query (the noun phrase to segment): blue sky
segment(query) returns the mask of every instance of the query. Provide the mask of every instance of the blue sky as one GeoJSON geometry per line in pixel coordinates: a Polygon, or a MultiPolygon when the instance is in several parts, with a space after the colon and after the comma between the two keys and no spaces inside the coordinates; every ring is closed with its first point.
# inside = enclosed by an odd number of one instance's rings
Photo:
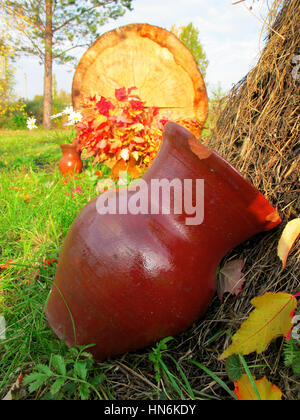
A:
{"type": "MultiPolygon", "coordinates": [[[[257,62],[259,55],[260,34],[262,26],[259,17],[264,15],[266,0],[256,0],[252,12],[246,7],[252,5],[253,1],[248,0],[232,6],[233,0],[133,0],[134,11],[127,12],[125,16],[102,27],[103,33],[114,28],[131,23],[148,23],[168,29],[174,24],[178,26],[186,25],[191,22],[197,27],[200,33],[201,40],[210,63],[207,72],[207,79],[209,90],[217,86],[220,81],[223,90],[228,90],[244,76],[257,62]]],[[[18,96],[31,98],[36,94],[42,94],[43,88],[43,69],[35,58],[22,58],[16,62],[16,92],[18,96]]],[[[65,66],[54,65],[54,71],[58,84],[58,89],[63,89],[70,93],[74,72],[74,67],[69,65],[65,66]]],[[[84,50],[77,52],[78,59],[83,54],[84,50]]]]}

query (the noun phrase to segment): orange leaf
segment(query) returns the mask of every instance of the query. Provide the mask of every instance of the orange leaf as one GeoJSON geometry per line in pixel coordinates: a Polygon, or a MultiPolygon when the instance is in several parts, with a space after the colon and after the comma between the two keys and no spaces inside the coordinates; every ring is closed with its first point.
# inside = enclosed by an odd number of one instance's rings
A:
{"type": "MultiPolygon", "coordinates": [[[[268,381],[267,377],[263,377],[263,378],[259,380],[255,380],[255,381],[261,400],[282,400],[282,393],[280,389],[275,385],[268,381]]],[[[240,380],[234,383],[235,387],[234,391],[239,400],[258,400],[258,399],[251,383],[247,375],[245,373],[240,380]]]]}
{"type": "Polygon", "coordinates": [[[259,297],[254,298],[251,302],[255,309],[237,332],[232,338],[232,343],[229,347],[219,358],[220,361],[234,354],[241,354],[246,355],[255,351],[259,354],[265,350],[273,339],[282,336],[287,337],[293,326],[292,316],[297,306],[297,301],[296,297],[286,293],[281,292],[277,293],[266,293],[259,297]]]}
{"type": "Polygon", "coordinates": [[[0,269],[7,269],[9,268],[14,264],[12,259],[9,259],[8,263],[4,264],[0,264],[0,269]]]}
{"type": "Polygon", "coordinates": [[[30,202],[31,198],[29,194],[27,193],[25,193],[24,196],[24,202],[25,200],[28,204],[30,202]]]}
{"type": "Polygon", "coordinates": [[[119,179],[121,171],[122,172],[126,172],[131,175],[132,178],[138,178],[141,176],[142,172],[137,165],[136,161],[131,155],[130,160],[126,162],[122,159],[117,162],[112,169],[111,174],[112,179],[117,180],[115,179],[119,179]]]}
{"type": "Polygon", "coordinates": [[[282,262],[283,268],[285,268],[288,255],[293,245],[300,233],[300,218],[298,218],[291,221],[286,225],[284,229],[281,237],[278,244],[277,253],[282,262]]]}

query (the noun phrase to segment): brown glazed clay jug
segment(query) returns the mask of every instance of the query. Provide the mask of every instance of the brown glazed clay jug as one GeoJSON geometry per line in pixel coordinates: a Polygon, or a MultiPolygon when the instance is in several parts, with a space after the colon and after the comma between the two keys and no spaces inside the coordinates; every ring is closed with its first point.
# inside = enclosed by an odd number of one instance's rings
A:
{"type": "Polygon", "coordinates": [[[76,145],[68,144],[62,144],[64,145],[60,145],[63,155],[59,163],[59,169],[63,176],[66,176],[81,173],[83,165],[81,158],[81,156],[80,151],[77,151],[77,147],[76,145]]]}
{"type": "MultiPolygon", "coordinates": [[[[90,350],[98,360],[148,346],[166,336],[173,336],[187,328],[204,314],[216,291],[216,275],[219,262],[230,250],[257,233],[271,229],[281,222],[279,215],[259,191],[228,163],[215,152],[203,146],[189,131],[174,123],[168,123],[165,129],[163,141],[157,157],[142,179],[144,187],[140,189],[138,200],[135,192],[122,189],[105,193],[107,201],[115,195],[117,204],[122,203],[122,211],[115,214],[99,214],[99,197],[88,204],[78,216],[67,235],[61,253],[54,283],[46,310],[46,315],[53,330],[68,346],[94,344],[90,350]],[[197,193],[196,180],[204,180],[204,193],[202,203],[204,213],[199,225],[193,225],[188,218],[191,214],[190,210],[177,211],[183,201],[182,194],[170,194],[170,214],[164,210],[168,199],[162,204],[167,192],[156,195],[144,188],[157,181],[186,181],[187,193],[197,193]],[[128,204],[145,200],[154,214],[124,214],[124,202],[128,204]]],[[[141,212],[146,213],[144,205],[141,212]]],[[[194,197],[193,205],[198,202],[194,197]]]]}

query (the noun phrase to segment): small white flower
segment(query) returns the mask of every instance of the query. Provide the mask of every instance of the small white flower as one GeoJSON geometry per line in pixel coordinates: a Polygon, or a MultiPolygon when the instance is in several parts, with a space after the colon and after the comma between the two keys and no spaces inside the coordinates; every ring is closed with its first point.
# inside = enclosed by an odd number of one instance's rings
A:
{"type": "Polygon", "coordinates": [[[27,121],[27,128],[30,130],[38,128],[36,125],[36,119],[34,118],[29,118],[27,121]]]}
{"type": "Polygon", "coordinates": [[[73,113],[74,111],[73,106],[68,106],[70,107],[66,107],[62,113],[64,115],[69,115],[73,113]]]}
{"type": "Polygon", "coordinates": [[[120,156],[124,161],[128,161],[129,159],[129,150],[127,149],[122,149],[121,154],[120,152],[120,156]]]}
{"type": "Polygon", "coordinates": [[[83,118],[81,113],[78,111],[79,112],[74,112],[73,110],[73,112],[69,114],[68,121],[66,124],[67,125],[73,125],[79,123],[82,119],[83,118]]]}

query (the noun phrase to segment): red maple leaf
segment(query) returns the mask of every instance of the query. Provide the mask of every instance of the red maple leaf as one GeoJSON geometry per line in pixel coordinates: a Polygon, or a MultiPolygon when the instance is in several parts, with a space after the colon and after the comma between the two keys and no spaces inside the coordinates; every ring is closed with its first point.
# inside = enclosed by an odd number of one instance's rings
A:
{"type": "Polygon", "coordinates": [[[118,101],[124,101],[128,99],[128,97],[127,92],[125,87],[118,89],[115,90],[115,96],[118,101]]]}
{"type": "Polygon", "coordinates": [[[144,103],[141,101],[137,100],[133,100],[129,103],[131,104],[131,108],[134,110],[144,110],[144,103]]]}
{"type": "Polygon", "coordinates": [[[137,87],[132,87],[128,89],[128,95],[130,95],[133,90],[137,90],[137,87]]]}
{"type": "Polygon", "coordinates": [[[113,104],[108,100],[104,97],[102,95],[100,100],[96,105],[96,106],[99,110],[100,113],[105,116],[109,116],[109,110],[115,108],[113,104]]]}

